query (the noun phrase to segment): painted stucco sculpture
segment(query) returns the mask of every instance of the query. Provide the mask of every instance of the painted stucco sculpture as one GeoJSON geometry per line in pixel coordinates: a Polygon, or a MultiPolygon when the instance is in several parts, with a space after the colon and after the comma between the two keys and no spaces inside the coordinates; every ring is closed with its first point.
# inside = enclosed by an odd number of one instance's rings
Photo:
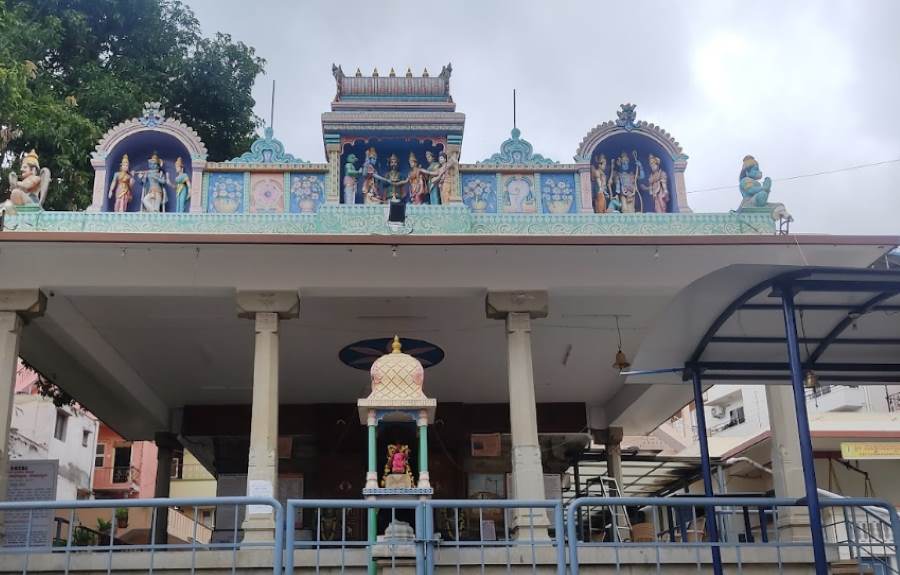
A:
{"type": "Polygon", "coordinates": [[[178,157],[175,162],[176,176],[174,180],[176,200],[176,207],[175,211],[179,213],[185,212],[188,203],[190,199],[191,183],[190,176],[184,172],[184,162],[182,158],[178,157]]]}
{"type": "Polygon", "coordinates": [[[13,214],[19,211],[40,211],[47,195],[51,178],[50,169],[40,168],[39,158],[35,150],[25,155],[21,162],[20,172],[18,176],[14,171],[9,174],[10,197],[2,206],[8,214],[13,214]]]}
{"type": "Polygon", "coordinates": [[[113,211],[118,212],[125,212],[133,197],[134,178],[130,170],[130,163],[128,155],[124,154],[120,162],[119,171],[115,174],[109,189],[108,198],[113,201],[113,211]]]}
{"type": "Polygon", "coordinates": [[[163,162],[155,152],[149,159],[147,170],[140,172],[137,179],[142,183],[141,206],[142,211],[154,213],[164,211],[168,199],[166,189],[170,183],[167,175],[163,169],[163,162]]]}
{"type": "Polygon", "coordinates": [[[771,178],[767,177],[763,178],[758,162],[751,154],[744,157],[739,179],[739,190],[743,198],[737,212],[765,210],[769,212],[773,220],[791,222],[793,219],[782,203],[769,203],[768,199],[771,192],[771,178]]]}

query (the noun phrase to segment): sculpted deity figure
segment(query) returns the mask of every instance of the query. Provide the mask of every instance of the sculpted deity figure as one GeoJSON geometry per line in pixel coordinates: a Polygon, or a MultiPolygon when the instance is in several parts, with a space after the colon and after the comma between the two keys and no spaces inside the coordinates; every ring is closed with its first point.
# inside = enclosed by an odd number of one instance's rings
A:
{"type": "Polygon", "coordinates": [[[363,179],[362,184],[362,190],[365,204],[378,204],[383,203],[379,182],[384,179],[377,174],[377,153],[374,147],[370,147],[366,152],[366,156],[361,170],[363,179]]]}
{"type": "Polygon", "coordinates": [[[595,183],[596,181],[597,190],[594,196],[594,209],[595,213],[606,213],[609,195],[609,181],[607,173],[607,158],[603,153],[598,156],[596,166],[592,169],[595,183]]]}
{"type": "Polygon", "coordinates": [[[399,168],[399,159],[395,154],[391,154],[388,160],[388,165],[389,169],[384,178],[378,177],[389,185],[389,190],[387,193],[387,199],[391,201],[401,201],[403,198],[403,185],[407,182],[402,177],[399,168]]]}
{"type": "Polygon", "coordinates": [[[108,196],[111,199],[115,198],[113,210],[116,212],[126,212],[133,196],[133,191],[134,179],[129,170],[130,165],[128,155],[124,154],[121,160],[119,170],[115,175],[111,184],[108,196]]]}
{"type": "Polygon", "coordinates": [[[440,168],[440,164],[436,160],[433,153],[430,150],[425,152],[426,163],[428,163],[427,172],[431,177],[428,178],[429,194],[429,203],[432,205],[439,205],[439,187],[435,177],[440,168]]]}
{"type": "Polygon", "coordinates": [[[668,204],[669,194],[667,182],[667,175],[665,171],[660,169],[661,159],[650,153],[648,161],[650,168],[650,173],[648,177],[648,190],[654,201],[654,211],[658,213],[664,213],[668,211],[668,204]]]}
{"type": "Polygon", "coordinates": [[[414,153],[410,153],[409,158],[409,164],[410,168],[405,181],[409,186],[409,196],[413,204],[426,204],[429,197],[428,193],[426,176],[434,176],[437,172],[432,172],[420,167],[417,159],[414,153]]]}
{"type": "Polygon", "coordinates": [[[455,183],[455,178],[457,162],[456,155],[450,157],[444,152],[440,152],[438,160],[439,166],[433,181],[440,188],[440,204],[449,204],[451,200],[455,183]]]}
{"type": "Polygon", "coordinates": [[[347,157],[344,169],[343,188],[344,204],[349,205],[355,204],[358,185],[358,177],[362,174],[362,170],[357,168],[356,164],[358,160],[354,153],[350,153],[347,157]]]}
{"type": "Polygon", "coordinates": [[[175,162],[176,176],[174,180],[176,197],[176,212],[181,213],[186,211],[187,202],[190,200],[191,184],[190,178],[184,171],[184,163],[182,158],[178,157],[175,162]]]}
{"type": "Polygon", "coordinates": [[[167,202],[167,197],[165,188],[169,183],[167,174],[164,172],[162,160],[154,153],[148,161],[148,169],[139,173],[139,179],[142,184],[142,194],[141,199],[142,211],[149,212],[156,212],[165,211],[165,205],[167,202]]]}
{"type": "Polygon", "coordinates": [[[762,174],[758,163],[751,154],[744,157],[739,179],[739,189],[743,199],[737,211],[752,208],[767,208],[771,210],[773,220],[780,220],[793,221],[792,217],[787,211],[784,205],[780,203],[771,203],[767,202],[771,189],[771,178],[766,177],[762,180],[762,174]]]}
{"type": "Polygon", "coordinates": [[[40,209],[46,197],[50,182],[51,176],[47,168],[40,169],[38,155],[34,149],[22,159],[19,176],[12,171],[9,176],[10,192],[10,197],[2,206],[10,213],[14,213],[17,208],[35,208],[40,209]]]}
{"type": "Polygon", "coordinates": [[[623,151],[615,162],[612,177],[612,189],[617,198],[621,203],[621,212],[626,213],[633,213],[642,209],[636,210],[636,203],[639,207],[640,198],[638,184],[645,176],[643,167],[637,156],[637,152],[633,150],[632,155],[635,164],[632,168],[627,154],[623,151]]]}

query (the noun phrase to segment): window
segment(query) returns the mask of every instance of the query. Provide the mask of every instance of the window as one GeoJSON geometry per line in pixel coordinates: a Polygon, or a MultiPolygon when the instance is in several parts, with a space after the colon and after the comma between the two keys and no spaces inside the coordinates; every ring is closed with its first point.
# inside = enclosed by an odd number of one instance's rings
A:
{"type": "Polygon", "coordinates": [[[60,441],[65,441],[66,435],[67,422],[69,415],[62,411],[57,411],[54,432],[54,438],[60,441]]]}
{"type": "Polygon", "coordinates": [[[183,451],[175,451],[172,458],[171,462],[170,479],[183,479],[183,451]]]}
{"type": "Polygon", "coordinates": [[[736,408],[729,411],[729,417],[731,425],[734,426],[745,422],[744,406],[741,406],[736,408]]]}
{"type": "Polygon", "coordinates": [[[82,446],[86,448],[89,444],[91,432],[88,430],[83,430],[82,441],[82,446]]]}
{"type": "Polygon", "coordinates": [[[105,451],[106,445],[102,443],[98,443],[96,447],[95,464],[94,462],[95,467],[100,468],[104,467],[105,451]]]}

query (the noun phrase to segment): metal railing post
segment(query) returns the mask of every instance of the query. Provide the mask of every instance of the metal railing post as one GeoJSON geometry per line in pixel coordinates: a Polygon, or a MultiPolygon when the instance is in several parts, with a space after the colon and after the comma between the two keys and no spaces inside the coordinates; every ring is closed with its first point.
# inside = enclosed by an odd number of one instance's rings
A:
{"type": "Polygon", "coordinates": [[[789,285],[785,285],[780,288],[792,385],[799,436],[807,505],[809,512],[812,543],[817,575],[827,575],[828,567],[815,472],[813,451],[807,411],[796,322],[793,287],[789,285]]]}
{"type": "MultiPolygon", "coordinates": [[[[696,416],[697,420],[698,439],[701,457],[701,464],[705,496],[710,498],[714,497],[707,432],[701,377],[699,370],[694,366],[691,371],[696,416]]],[[[705,522],[709,530],[710,541],[714,544],[711,549],[714,575],[722,575],[721,551],[717,544],[718,538],[717,520],[714,505],[705,506],[705,522]]]]}

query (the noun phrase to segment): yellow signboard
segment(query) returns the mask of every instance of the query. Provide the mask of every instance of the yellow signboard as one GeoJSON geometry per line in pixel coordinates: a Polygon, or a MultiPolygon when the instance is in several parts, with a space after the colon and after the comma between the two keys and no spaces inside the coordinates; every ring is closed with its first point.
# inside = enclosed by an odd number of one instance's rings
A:
{"type": "Polygon", "coordinates": [[[842,442],[841,449],[842,458],[846,460],[875,459],[900,459],[900,442],[842,442]]]}

